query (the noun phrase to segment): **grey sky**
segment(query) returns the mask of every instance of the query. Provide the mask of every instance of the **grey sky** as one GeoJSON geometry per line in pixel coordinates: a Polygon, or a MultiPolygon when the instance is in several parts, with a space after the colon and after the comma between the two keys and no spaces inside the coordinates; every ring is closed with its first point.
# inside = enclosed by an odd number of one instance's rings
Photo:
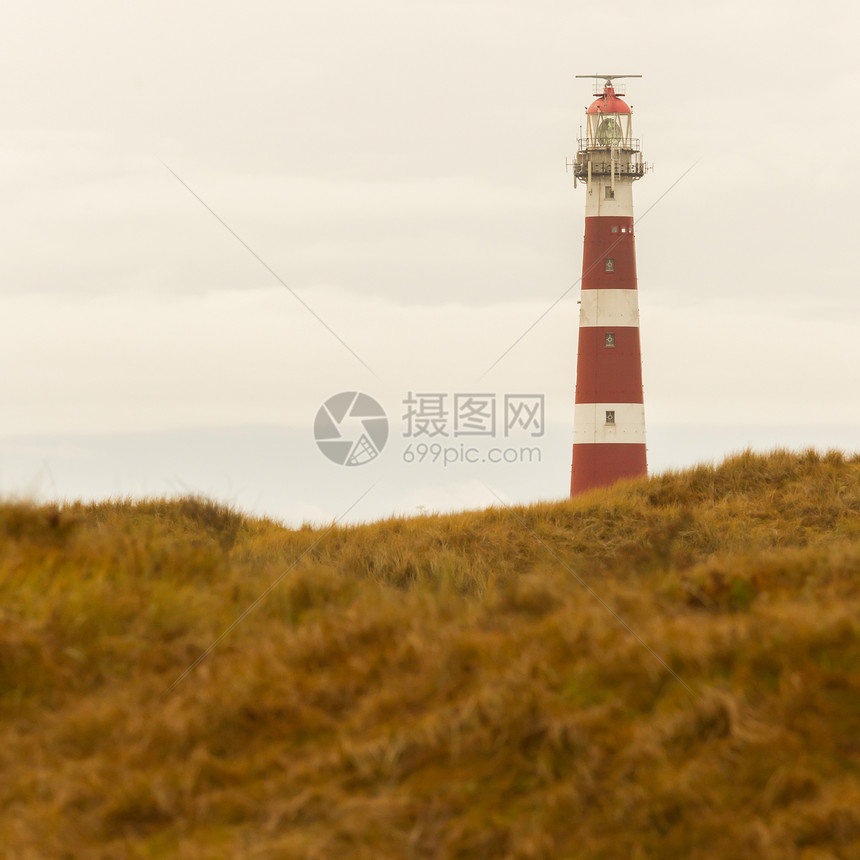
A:
{"type": "MultiPolygon", "coordinates": [[[[616,3],[609,7],[552,2],[401,2],[349,4],[45,2],[8,10],[0,53],[3,99],[0,128],[2,342],[0,489],[74,495],[226,487],[198,465],[188,487],[168,435],[196,433],[201,440],[260,426],[283,427],[284,443],[265,450],[275,473],[297,475],[280,501],[259,502],[271,514],[334,516],[349,488],[322,461],[316,474],[296,439],[309,437],[316,406],[336,390],[363,389],[383,400],[393,419],[407,390],[544,391],[555,440],[571,430],[578,293],[576,289],[489,374],[481,373],[580,273],[584,201],[565,171],[591,91],[573,75],[597,71],[643,73],[627,90],[645,157],[656,169],[634,187],[636,213],[642,215],[694,161],[698,166],[640,222],[637,238],[646,408],[652,467],[680,465],[749,444],[860,444],[856,204],[860,166],[851,154],[859,130],[854,41],[859,15],[849,4],[762,4],[616,3]],[[368,374],[159,163],[162,158],[376,370],[368,374]],[[82,438],[114,477],[100,483],[62,458],[71,438],[82,438]],[[171,475],[157,471],[174,456],[171,475]]],[[[442,472],[391,470],[390,510],[408,508],[414,498],[480,503],[442,472]]],[[[512,499],[564,495],[567,450],[552,449],[542,470],[494,472],[512,499]]],[[[253,472],[236,452],[227,479],[254,488],[253,472]]]]}

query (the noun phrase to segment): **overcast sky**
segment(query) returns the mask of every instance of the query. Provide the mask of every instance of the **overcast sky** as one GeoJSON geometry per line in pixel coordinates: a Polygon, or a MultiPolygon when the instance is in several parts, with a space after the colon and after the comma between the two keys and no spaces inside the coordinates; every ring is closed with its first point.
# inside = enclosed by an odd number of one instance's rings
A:
{"type": "Polygon", "coordinates": [[[856,34],[860,16],[854,5],[739,2],[697,6],[686,3],[438,2],[88,2],[18,3],[6,10],[0,48],[0,173],[4,251],[0,259],[0,490],[44,499],[197,492],[290,522],[336,518],[374,484],[347,519],[478,505],[565,496],[569,483],[584,193],[565,172],[592,90],[576,73],[635,73],[626,94],[650,172],[634,189],[649,460],[653,472],[721,457],[741,447],[860,447],[860,302],[856,207],[860,183],[856,34]],[[404,463],[403,401],[412,392],[543,393],[547,412],[539,463],[472,466],[404,463]],[[328,462],[313,443],[314,417],[323,400],[343,390],[365,391],[381,402],[392,421],[388,446],[373,463],[348,469],[328,462]],[[490,370],[490,366],[562,295],[563,299],[490,370]],[[283,279],[284,286],[223,224],[283,279]]]}

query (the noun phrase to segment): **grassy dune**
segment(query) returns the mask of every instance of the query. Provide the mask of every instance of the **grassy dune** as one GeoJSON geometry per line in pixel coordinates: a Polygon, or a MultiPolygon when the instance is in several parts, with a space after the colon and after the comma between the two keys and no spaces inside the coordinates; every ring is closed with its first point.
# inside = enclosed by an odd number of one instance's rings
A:
{"type": "Polygon", "coordinates": [[[645,480],[555,504],[386,521],[352,528],[289,530],[197,499],[43,507],[0,504],[0,853],[5,858],[479,858],[860,858],[860,457],[777,452],[645,480]],[[168,689],[213,641],[313,543],[314,547],[194,670],[168,689]],[[651,652],[576,579],[581,578],[655,653],[651,652]]]}

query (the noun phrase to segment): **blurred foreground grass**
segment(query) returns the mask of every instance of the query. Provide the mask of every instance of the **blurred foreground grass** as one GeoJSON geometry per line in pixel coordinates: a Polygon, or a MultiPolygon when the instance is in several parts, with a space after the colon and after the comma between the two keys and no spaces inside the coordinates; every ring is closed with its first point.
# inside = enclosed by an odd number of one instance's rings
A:
{"type": "Polygon", "coordinates": [[[860,858],[860,457],[773,452],[617,486],[573,501],[381,522],[350,528],[292,530],[197,499],[41,507],[6,502],[0,513],[0,858],[517,858],[860,858]],[[317,539],[318,544],[209,656],[168,693],[171,683],[317,539]],[[693,696],[547,551],[546,545],[607,602],[694,691],[693,696]]]}

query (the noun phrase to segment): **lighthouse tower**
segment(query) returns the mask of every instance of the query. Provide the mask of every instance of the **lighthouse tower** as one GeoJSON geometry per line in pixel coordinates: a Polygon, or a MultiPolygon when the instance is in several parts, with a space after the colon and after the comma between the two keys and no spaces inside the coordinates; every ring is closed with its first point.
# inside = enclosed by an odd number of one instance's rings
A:
{"type": "Polygon", "coordinates": [[[595,100],[587,110],[586,136],[580,138],[573,179],[586,187],[585,233],[582,272],[571,485],[571,495],[647,472],[632,190],[633,182],[646,172],[637,140],[632,135],[631,110],[613,85],[615,79],[638,76],[606,75],[582,76],[595,79],[595,100]]]}

